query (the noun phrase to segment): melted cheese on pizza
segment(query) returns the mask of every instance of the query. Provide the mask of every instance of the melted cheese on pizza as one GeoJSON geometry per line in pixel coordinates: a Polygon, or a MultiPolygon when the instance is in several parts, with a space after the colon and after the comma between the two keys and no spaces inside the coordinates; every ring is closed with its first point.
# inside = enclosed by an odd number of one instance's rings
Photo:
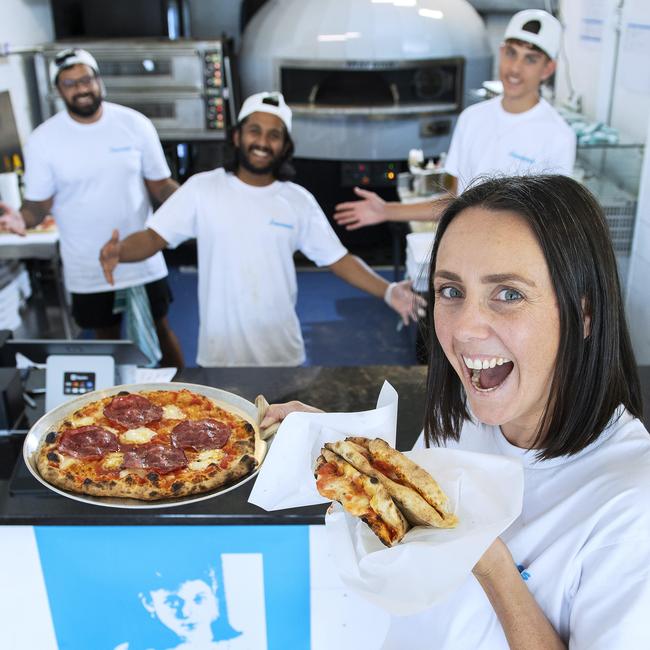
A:
{"type": "Polygon", "coordinates": [[[77,462],[77,459],[73,457],[64,455],[59,453],[59,467],[63,470],[68,469],[69,467],[77,462]]]}
{"type": "Polygon", "coordinates": [[[71,416],[70,420],[74,428],[78,428],[84,426],[89,426],[93,425],[95,421],[94,418],[89,416],[85,417],[79,417],[71,416]]]}
{"type": "Polygon", "coordinates": [[[124,454],[121,452],[111,452],[106,455],[103,459],[101,463],[103,468],[110,471],[114,470],[118,470],[121,468],[124,458],[124,454]]]}
{"type": "Polygon", "coordinates": [[[157,434],[155,431],[147,427],[138,427],[133,429],[130,429],[120,434],[119,438],[121,443],[126,444],[144,444],[150,442],[157,434]]]}
{"type": "Polygon", "coordinates": [[[213,449],[211,450],[204,450],[199,452],[195,460],[189,463],[189,468],[195,471],[205,470],[210,464],[218,464],[226,457],[226,453],[221,449],[213,449]]]}
{"type": "Polygon", "coordinates": [[[371,500],[364,490],[363,486],[353,479],[347,476],[339,475],[331,464],[327,463],[319,471],[317,486],[319,493],[328,498],[338,501],[352,514],[356,516],[361,516],[366,514],[371,506],[371,500]]]}
{"type": "Polygon", "coordinates": [[[183,410],[177,406],[173,404],[170,404],[163,406],[163,418],[168,419],[172,419],[183,420],[187,417],[183,410]]]}

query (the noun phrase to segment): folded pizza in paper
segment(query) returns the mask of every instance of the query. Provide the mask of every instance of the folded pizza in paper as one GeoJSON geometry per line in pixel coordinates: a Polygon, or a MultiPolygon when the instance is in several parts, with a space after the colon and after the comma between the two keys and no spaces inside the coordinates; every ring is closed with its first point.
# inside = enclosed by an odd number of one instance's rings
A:
{"type": "MultiPolygon", "coordinates": [[[[356,593],[393,614],[408,615],[425,610],[455,590],[470,576],[472,568],[491,543],[515,520],[521,511],[523,494],[523,470],[519,461],[505,457],[441,448],[408,451],[405,455],[431,474],[448,497],[450,511],[459,519],[456,527],[447,529],[416,526],[408,531],[401,542],[389,548],[384,546],[365,523],[349,514],[336,502],[329,509],[325,519],[331,551],[342,581],[356,593]]],[[[287,417],[278,431],[248,501],[268,510],[304,506],[327,502],[317,491],[313,468],[324,444],[342,440],[349,436],[381,438],[394,447],[397,410],[397,392],[386,382],[383,387],[375,410],[358,413],[294,413],[287,417]]]]}
{"type": "Polygon", "coordinates": [[[519,461],[499,456],[447,449],[435,448],[406,452],[407,456],[430,473],[449,497],[450,509],[458,518],[457,527],[446,529],[417,526],[407,532],[401,543],[391,548],[384,546],[363,522],[345,512],[339,504],[334,503],[326,516],[327,531],[333,558],[343,582],[358,594],[395,615],[411,615],[427,609],[450,594],[468,578],[474,565],[489,546],[520,515],[523,495],[523,470],[519,461]]]}
{"type": "Polygon", "coordinates": [[[391,445],[395,446],[398,394],[389,382],[384,382],[375,410],[353,413],[291,413],[283,422],[277,432],[251,492],[248,501],[268,511],[329,502],[317,492],[314,476],[314,464],[324,443],[343,439],[353,432],[357,435],[382,438],[391,445]]]}

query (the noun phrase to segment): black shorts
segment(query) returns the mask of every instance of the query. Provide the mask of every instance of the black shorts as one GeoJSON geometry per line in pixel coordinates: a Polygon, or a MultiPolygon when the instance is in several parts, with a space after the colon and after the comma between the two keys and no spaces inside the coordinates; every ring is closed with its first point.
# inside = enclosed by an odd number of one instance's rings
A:
{"type": "MultiPolygon", "coordinates": [[[[100,329],[121,324],[122,313],[113,314],[115,291],[104,292],[84,294],[72,293],[72,314],[78,326],[84,329],[100,329]]],[[[158,321],[167,315],[170,303],[174,300],[166,278],[161,279],[144,285],[147,292],[154,321],[158,321]]]]}

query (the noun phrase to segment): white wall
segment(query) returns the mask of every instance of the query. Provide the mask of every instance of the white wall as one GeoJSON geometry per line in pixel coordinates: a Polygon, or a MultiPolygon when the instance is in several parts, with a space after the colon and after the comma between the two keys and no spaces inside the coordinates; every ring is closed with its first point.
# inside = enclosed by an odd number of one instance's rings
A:
{"type": "MultiPolygon", "coordinates": [[[[53,40],[54,36],[51,12],[48,0],[0,0],[0,44],[18,47],[34,45],[53,40]]],[[[22,58],[16,54],[4,57],[0,55],[0,91],[9,90],[19,132],[23,143],[34,127],[29,108],[29,89],[25,79],[22,58]]]]}
{"type": "Polygon", "coordinates": [[[645,141],[647,130],[647,120],[650,113],[650,0],[625,0],[621,18],[621,36],[618,54],[618,59],[612,117],[612,125],[631,136],[633,140],[641,142],[645,141]]]}
{"type": "Polygon", "coordinates": [[[622,132],[630,141],[645,142],[647,117],[650,112],[650,0],[562,0],[561,9],[565,32],[564,40],[566,56],[559,57],[556,93],[560,101],[567,101],[570,93],[568,75],[576,92],[582,96],[584,113],[591,119],[607,121],[622,132]],[[620,36],[616,35],[620,27],[620,36]]]}
{"type": "Polygon", "coordinates": [[[559,58],[556,79],[556,99],[563,104],[570,99],[572,88],[582,99],[583,109],[586,115],[593,119],[597,117],[599,96],[608,91],[606,87],[609,81],[606,71],[601,71],[605,59],[613,61],[614,57],[604,57],[603,50],[609,53],[610,41],[615,37],[615,10],[618,0],[561,0],[561,18],[564,25],[564,46],[559,58]]]}
{"type": "MultiPolygon", "coordinates": [[[[566,75],[567,60],[574,88],[582,96],[584,112],[591,120],[610,121],[621,133],[625,140],[646,144],[642,169],[633,247],[629,262],[626,283],[626,311],[638,364],[650,364],[650,290],[647,285],[650,271],[650,0],[562,0],[561,8],[565,31],[565,44],[567,59],[559,62],[557,80],[557,96],[560,101],[566,101],[570,95],[566,75]]],[[[626,166],[626,157],[633,163],[635,152],[628,150],[628,155],[612,157],[618,168],[626,166]]]]}
{"type": "Polygon", "coordinates": [[[650,119],[647,119],[646,143],[645,156],[642,172],[634,239],[626,290],[626,308],[633,345],[638,364],[650,365],[650,291],[648,281],[650,277],[650,154],[650,119]]]}
{"type": "Polygon", "coordinates": [[[634,139],[645,143],[645,156],[642,170],[633,249],[630,264],[626,293],[626,306],[635,354],[639,363],[650,364],[650,290],[647,285],[650,274],[650,60],[650,2],[646,0],[625,0],[622,15],[622,27],[612,117],[612,124],[630,134],[634,139]]]}

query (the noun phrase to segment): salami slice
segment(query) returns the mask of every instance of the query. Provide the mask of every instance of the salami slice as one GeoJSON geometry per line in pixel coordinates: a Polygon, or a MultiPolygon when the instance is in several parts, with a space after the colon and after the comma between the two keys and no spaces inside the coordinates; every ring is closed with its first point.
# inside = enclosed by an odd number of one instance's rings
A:
{"type": "Polygon", "coordinates": [[[115,396],[108,405],[103,410],[104,415],[110,420],[128,428],[132,428],[145,425],[152,422],[160,420],[162,417],[163,411],[161,407],[152,403],[146,398],[140,395],[132,394],[115,396]]]}
{"type": "Polygon", "coordinates": [[[118,450],[118,440],[115,434],[98,426],[86,426],[78,428],[65,430],[62,433],[58,448],[62,453],[77,458],[102,458],[105,454],[118,450]]]}
{"type": "Polygon", "coordinates": [[[211,449],[219,449],[225,446],[231,436],[232,430],[227,424],[213,419],[203,419],[199,420],[189,420],[182,422],[175,426],[171,433],[171,439],[172,445],[178,448],[185,449],[190,448],[196,451],[211,449]]]}
{"type": "Polygon", "coordinates": [[[185,467],[189,464],[183,450],[163,445],[143,445],[139,447],[132,448],[125,452],[123,463],[123,467],[130,469],[151,469],[163,474],[168,473],[185,467]]]}

